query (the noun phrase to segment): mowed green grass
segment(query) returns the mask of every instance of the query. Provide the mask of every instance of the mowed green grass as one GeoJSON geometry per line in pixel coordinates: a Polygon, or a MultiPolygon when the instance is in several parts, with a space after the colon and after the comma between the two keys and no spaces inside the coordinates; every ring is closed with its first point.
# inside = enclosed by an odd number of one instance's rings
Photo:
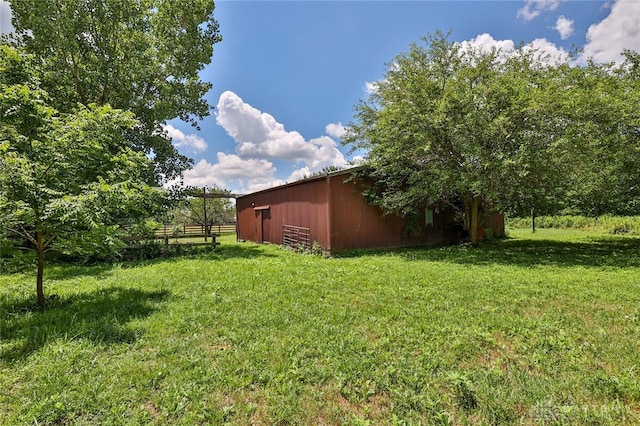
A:
{"type": "Polygon", "coordinates": [[[640,239],[553,230],[511,230],[509,239],[473,248],[464,246],[373,252],[356,252],[336,259],[297,254],[275,246],[238,243],[227,235],[214,253],[139,263],[95,266],[48,266],[45,275],[47,294],[57,294],[45,312],[33,311],[34,274],[0,275],[1,342],[0,349],[0,424],[449,424],[640,424],[640,239]]]}

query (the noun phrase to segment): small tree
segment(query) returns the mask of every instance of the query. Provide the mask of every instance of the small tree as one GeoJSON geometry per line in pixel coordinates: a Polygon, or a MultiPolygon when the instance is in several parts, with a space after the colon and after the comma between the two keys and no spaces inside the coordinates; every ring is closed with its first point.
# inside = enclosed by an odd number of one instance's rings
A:
{"type": "MultiPolygon", "coordinates": [[[[129,146],[126,135],[138,125],[132,113],[116,110],[107,105],[79,107],[72,113],[61,114],[49,105],[48,93],[41,89],[33,67],[33,57],[13,48],[0,45],[0,114],[4,117],[0,127],[0,212],[10,232],[30,243],[38,256],[36,285],[37,302],[40,307],[44,307],[43,275],[46,252],[79,235],[105,237],[105,230],[116,230],[115,224],[153,214],[164,198],[164,193],[145,184],[145,176],[153,165],[143,153],[133,151],[129,146]]],[[[93,240],[91,244],[99,246],[106,242],[93,240]]]]}
{"type": "Polygon", "coordinates": [[[235,208],[230,199],[223,196],[230,192],[214,186],[207,190],[192,188],[186,191],[191,195],[184,204],[175,210],[174,215],[175,220],[179,223],[192,224],[196,224],[203,227],[206,235],[209,235],[213,226],[218,225],[228,224],[234,221],[235,215],[235,208]],[[219,198],[211,195],[222,196],[219,198]]]}

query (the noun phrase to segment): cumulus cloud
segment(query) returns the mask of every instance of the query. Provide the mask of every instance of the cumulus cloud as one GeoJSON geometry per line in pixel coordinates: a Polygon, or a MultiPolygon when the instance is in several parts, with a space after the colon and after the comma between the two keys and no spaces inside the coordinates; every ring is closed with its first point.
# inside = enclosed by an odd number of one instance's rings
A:
{"type": "Polygon", "coordinates": [[[303,167],[303,168],[295,170],[287,179],[288,182],[294,182],[305,178],[310,176],[312,174],[311,169],[310,171],[308,167],[303,167]]]}
{"type": "Polygon", "coordinates": [[[559,5],[561,1],[559,0],[525,0],[525,4],[522,8],[518,10],[517,15],[518,18],[522,18],[526,21],[530,21],[534,19],[539,16],[542,12],[549,11],[554,11],[559,5]]]}
{"type": "Polygon", "coordinates": [[[554,29],[558,31],[562,40],[569,38],[574,32],[574,20],[566,18],[564,15],[560,15],[557,20],[554,29]]]}
{"type": "Polygon", "coordinates": [[[376,82],[365,82],[365,84],[364,89],[367,94],[372,94],[378,91],[378,83],[376,82]]]}
{"type": "Polygon", "coordinates": [[[184,172],[183,181],[185,185],[189,185],[201,187],[214,185],[225,188],[234,188],[240,192],[247,192],[248,188],[260,186],[267,187],[276,185],[281,182],[274,178],[276,170],[275,166],[269,161],[262,159],[242,159],[236,155],[219,152],[217,156],[218,163],[212,164],[204,159],[200,160],[193,168],[184,172]]]}
{"type": "Polygon", "coordinates": [[[523,49],[534,49],[540,54],[541,54],[546,61],[551,64],[563,63],[569,60],[569,53],[562,48],[557,46],[553,43],[543,38],[535,39],[523,47],[523,49]]]}
{"type": "MultiPolygon", "coordinates": [[[[488,52],[494,49],[499,50],[503,57],[506,57],[514,52],[516,48],[516,43],[512,40],[496,40],[489,33],[484,33],[470,40],[466,41],[460,43],[460,48],[462,52],[473,50],[478,50],[484,52],[488,52]]],[[[566,61],[569,57],[569,53],[562,48],[557,46],[553,43],[543,38],[538,38],[523,46],[522,49],[527,50],[535,49],[546,62],[553,64],[566,61]]]]}
{"type": "Polygon", "coordinates": [[[289,131],[271,115],[261,111],[246,103],[237,95],[230,91],[226,91],[220,97],[217,106],[216,122],[224,128],[237,144],[236,151],[240,158],[265,158],[301,162],[312,170],[318,170],[326,166],[335,165],[341,166],[346,164],[344,157],[338,149],[335,141],[327,136],[323,136],[315,139],[307,140],[299,133],[295,131],[289,131]]]}
{"type": "MultiPolygon", "coordinates": [[[[337,147],[336,141],[330,136],[339,137],[344,133],[344,126],[340,123],[329,123],[325,129],[327,134],[307,141],[299,132],[289,131],[270,114],[262,112],[245,102],[233,92],[227,91],[221,95],[217,106],[216,121],[236,141],[236,154],[230,154],[221,152],[217,152],[217,162],[211,163],[204,159],[199,161],[193,168],[184,172],[182,182],[186,185],[201,187],[215,185],[228,189],[236,193],[250,193],[298,180],[328,166],[346,166],[347,162],[337,147]],[[297,168],[285,179],[276,177],[277,170],[272,160],[299,163],[297,168]]],[[[165,130],[177,141],[191,147],[197,145],[193,138],[168,125],[165,130]]]]}
{"type": "Polygon", "coordinates": [[[358,166],[364,163],[366,158],[365,157],[360,155],[355,155],[357,156],[354,156],[351,162],[354,166],[358,166]]]}
{"type": "Polygon", "coordinates": [[[0,0],[0,34],[8,34],[14,31],[14,27],[11,23],[12,14],[11,10],[10,5],[7,1],[0,0]]]}
{"type": "Polygon", "coordinates": [[[597,62],[608,62],[612,61],[619,62],[623,62],[623,57],[621,53],[623,49],[628,49],[640,51],[640,2],[636,0],[618,0],[612,5],[610,14],[599,23],[591,25],[586,34],[587,42],[583,50],[583,58],[592,58],[597,62]]]}
{"type": "Polygon", "coordinates": [[[187,135],[180,130],[176,128],[171,125],[165,125],[164,129],[167,134],[172,140],[173,145],[176,147],[182,147],[187,149],[196,153],[204,152],[207,148],[207,144],[205,140],[197,135],[191,134],[187,135]]]}
{"type": "Polygon", "coordinates": [[[340,122],[336,123],[331,123],[325,126],[325,132],[330,136],[340,139],[342,138],[346,131],[346,128],[341,124],[343,123],[340,122]]]}
{"type": "Polygon", "coordinates": [[[512,52],[515,48],[515,43],[511,40],[495,40],[491,35],[487,33],[483,33],[468,41],[461,42],[461,50],[465,51],[470,48],[477,49],[487,52],[493,49],[498,49],[504,52],[512,52]]]}

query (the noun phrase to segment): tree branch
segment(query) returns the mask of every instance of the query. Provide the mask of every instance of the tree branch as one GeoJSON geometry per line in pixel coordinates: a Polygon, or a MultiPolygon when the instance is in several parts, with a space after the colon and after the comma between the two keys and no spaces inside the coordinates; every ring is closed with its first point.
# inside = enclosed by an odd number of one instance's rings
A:
{"type": "Polygon", "coordinates": [[[16,234],[17,235],[24,237],[31,242],[37,245],[37,240],[23,227],[25,226],[19,225],[22,230],[22,232],[18,230],[10,228],[7,228],[7,230],[16,234]]]}

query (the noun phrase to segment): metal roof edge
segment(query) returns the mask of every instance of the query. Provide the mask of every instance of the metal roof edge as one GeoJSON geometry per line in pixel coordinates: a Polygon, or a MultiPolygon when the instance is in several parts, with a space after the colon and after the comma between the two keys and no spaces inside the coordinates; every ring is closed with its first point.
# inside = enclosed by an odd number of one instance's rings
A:
{"type": "Polygon", "coordinates": [[[302,184],[331,177],[342,175],[355,172],[356,171],[361,170],[366,166],[357,166],[335,171],[316,176],[312,176],[307,178],[287,183],[269,188],[247,194],[242,194],[237,196],[236,198],[240,198],[244,197],[268,192],[278,190],[284,188],[302,184]]]}

